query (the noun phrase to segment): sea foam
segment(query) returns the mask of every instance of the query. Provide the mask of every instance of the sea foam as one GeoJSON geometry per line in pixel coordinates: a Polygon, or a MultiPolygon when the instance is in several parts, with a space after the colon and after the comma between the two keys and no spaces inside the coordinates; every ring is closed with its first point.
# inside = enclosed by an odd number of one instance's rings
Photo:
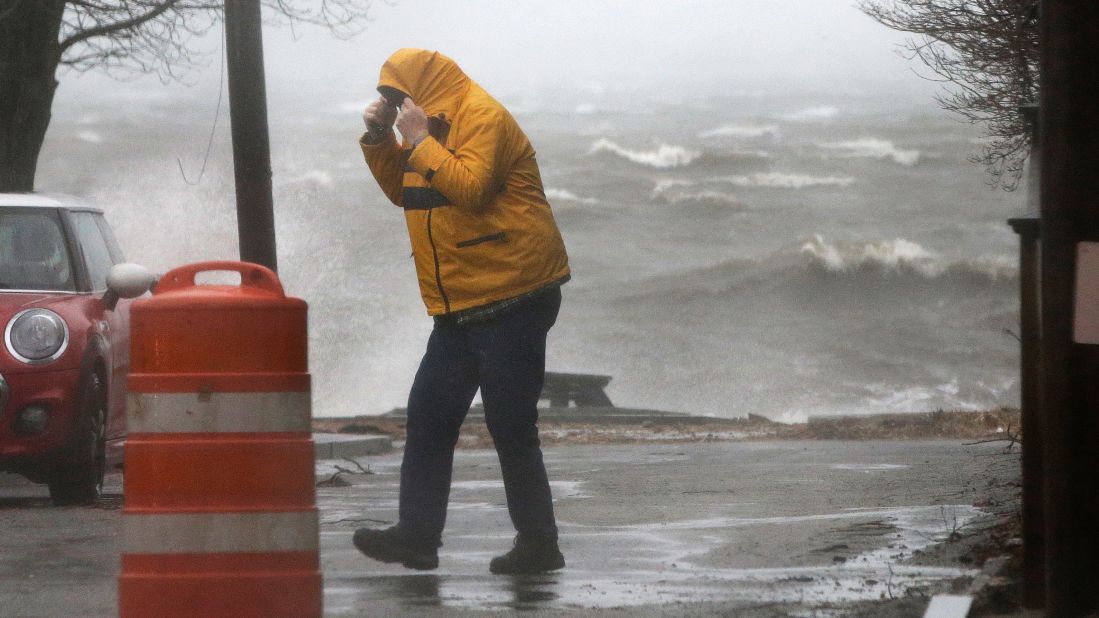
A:
{"type": "Polygon", "coordinates": [[[925,248],[919,244],[902,238],[871,243],[832,244],[818,234],[811,237],[802,243],[800,253],[811,257],[816,264],[833,273],[845,273],[868,269],[876,270],[886,273],[900,273],[911,272],[927,279],[936,279],[947,273],[964,273],[975,274],[995,280],[1011,278],[1017,275],[1017,268],[1013,260],[1005,256],[987,257],[970,260],[951,260],[925,248]]]}
{"type": "Polygon", "coordinates": [[[777,125],[737,125],[727,124],[698,133],[700,138],[729,137],[749,139],[765,137],[778,138],[780,134],[779,129],[777,125]]]}
{"type": "Polygon", "coordinates": [[[800,174],[772,172],[750,174],[713,178],[714,182],[724,182],[741,187],[800,189],[812,187],[846,187],[854,183],[855,179],[851,177],[841,176],[815,176],[800,174]]]}
{"type": "Polygon", "coordinates": [[[856,158],[888,159],[901,165],[912,166],[919,162],[921,155],[920,150],[907,150],[897,148],[892,141],[874,138],[863,138],[861,139],[820,144],[821,148],[838,151],[842,156],[856,158]]]}
{"type": "Polygon", "coordinates": [[[634,150],[626,148],[606,138],[602,138],[593,143],[589,149],[587,154],[611,153],[635,163],[656,168],[665,168],[680,167],[689,165],[699,157],[702,153],[679,146],[664,144],[659,144],[655,150],[634,150]]]}
{"type": "Polygon", "coordinates": [[[598,199],[591,197],[582,197],[577,195],[566,189],[546,188],[544,193],[549,200],[557,200],[574,202],[589,205],[593,205],[599,203],[598,199]]]}

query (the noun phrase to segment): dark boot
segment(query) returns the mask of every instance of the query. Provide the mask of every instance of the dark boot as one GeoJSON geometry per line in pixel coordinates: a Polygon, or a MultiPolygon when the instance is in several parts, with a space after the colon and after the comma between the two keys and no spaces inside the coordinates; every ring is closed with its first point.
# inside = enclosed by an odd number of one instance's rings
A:
{"type": "Polygon", "coordinates": [[[535,574],[562,569],[565,565],[565,560],[559,549],[557,539],[552,537],[525,537],[521,535],[517,535],[512,549],[506,554],[493,558],[490,563],[490,571],[495,574],[535,574]]]}
{"type": "Polygon", "coordinates": [[[358,550],[368,557],[387,563],[398,563],[407,568],[422,570],[432,570],[439,566],[437,547],[430,547],[429,544],[419,543],[412,539],[397,526],[382,529],[359,528],[353,535],[353,543],[358,550]]]}

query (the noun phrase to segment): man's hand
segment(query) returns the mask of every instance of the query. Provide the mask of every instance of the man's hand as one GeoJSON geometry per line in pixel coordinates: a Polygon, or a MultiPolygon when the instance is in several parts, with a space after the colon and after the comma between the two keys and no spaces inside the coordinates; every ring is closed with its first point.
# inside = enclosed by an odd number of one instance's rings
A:
{"type": "Polygon", "coordinates": [[[396,126],[405,139],[417,145],[420,141],[428,136],[428,125],[427,118],[423,109],[415,104],[411,98],[405,98],[400,111],[396,118],[396,126]]]}
{"type": "Polygon", "coordinates": [[[363,114],[363,118],[368,130],[371,139],[376,142],[380,141],[385,135],[389,128],[393,126],[398,114],[398,110],[394,107],[388,104],[384,97],[380,97],[376,100],[371,102],[365,109],[363,114]]]}

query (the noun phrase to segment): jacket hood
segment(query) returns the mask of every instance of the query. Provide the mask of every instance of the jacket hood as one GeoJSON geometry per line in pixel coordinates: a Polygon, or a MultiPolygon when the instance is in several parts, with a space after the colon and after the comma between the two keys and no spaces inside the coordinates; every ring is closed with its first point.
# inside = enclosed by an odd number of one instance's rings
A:
{"type": "Polygon", "coordinates": [[[382,66],[378,85],[379,89],[385,87],[394,88],[409,95],[416,104],[424,109],[426,115],[435,116],[441,113],[452,119],[469,89],[471,81],[452,59],[436,51],[406,48],[399,50],[390,56],[382,66]]]}

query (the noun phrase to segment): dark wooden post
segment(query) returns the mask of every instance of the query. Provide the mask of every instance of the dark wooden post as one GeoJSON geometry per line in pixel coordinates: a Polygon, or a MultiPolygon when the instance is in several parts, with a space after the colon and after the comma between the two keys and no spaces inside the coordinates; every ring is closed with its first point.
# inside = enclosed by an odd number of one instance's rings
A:
{"type": "Polygon", "coordinates": [[[1041,201],[1041,233],[1042,411],[1046,418],[1045,482],[1046,602],[1048,616],[1085,616],[1099,610],[1096,576],[1099,571],[1099,393],[1099,346],[1074,343],[1074,300],[1077,244],[1083,241],[1099,241],[1099,72],[1094,68],[1099,57],[1099,1],[1043,0],[1041,18],[1041,78],[1040,129],[1042,138],[1041,201]]]}
{"type": "Polygon", "coordinates": [[[1024,438],[1022,457],[1023,494],[1022,499],[1023,573],[1023,606],[1029,609],[1044,608],[1045,594],[1044,492],[1043,486],[1045,434],[1040,406],[1040,345],[1039,244],[1040,220],[1038,216],[1041,157],[1041,146],[1037,120],[1038,106],[1026,106],[1021,109],[1028,121],[1031,137],[1027,179],[1028,215],[1011,219],[1009,223],[1020,238],[1019,274],[1020,302],[1021,427],[1024,438]]]}
{"type": "Polygon", "coordinates": [[[277,271],[270,156],[262,44],[260,0],[225,0],[225,27],[228,83],[236,188],[239,246],[241,261],[257,263],[277,271]]]}
{"type": "Polygon", "coordinates": [[[1039,248],[1039,219],[1035,216],[1009,219],[1009,223],[1020,238],[1019,276],[1020,296],[1021,413],[1023,438],[1022,461],[1023,493],[1022,497],[1023,575],[1023,603],[1025,608],[1040,608],[1044,606],[1045,575],[1043,464],[1044,435],[1040,405],[1040,375],[1039,248]]]}

